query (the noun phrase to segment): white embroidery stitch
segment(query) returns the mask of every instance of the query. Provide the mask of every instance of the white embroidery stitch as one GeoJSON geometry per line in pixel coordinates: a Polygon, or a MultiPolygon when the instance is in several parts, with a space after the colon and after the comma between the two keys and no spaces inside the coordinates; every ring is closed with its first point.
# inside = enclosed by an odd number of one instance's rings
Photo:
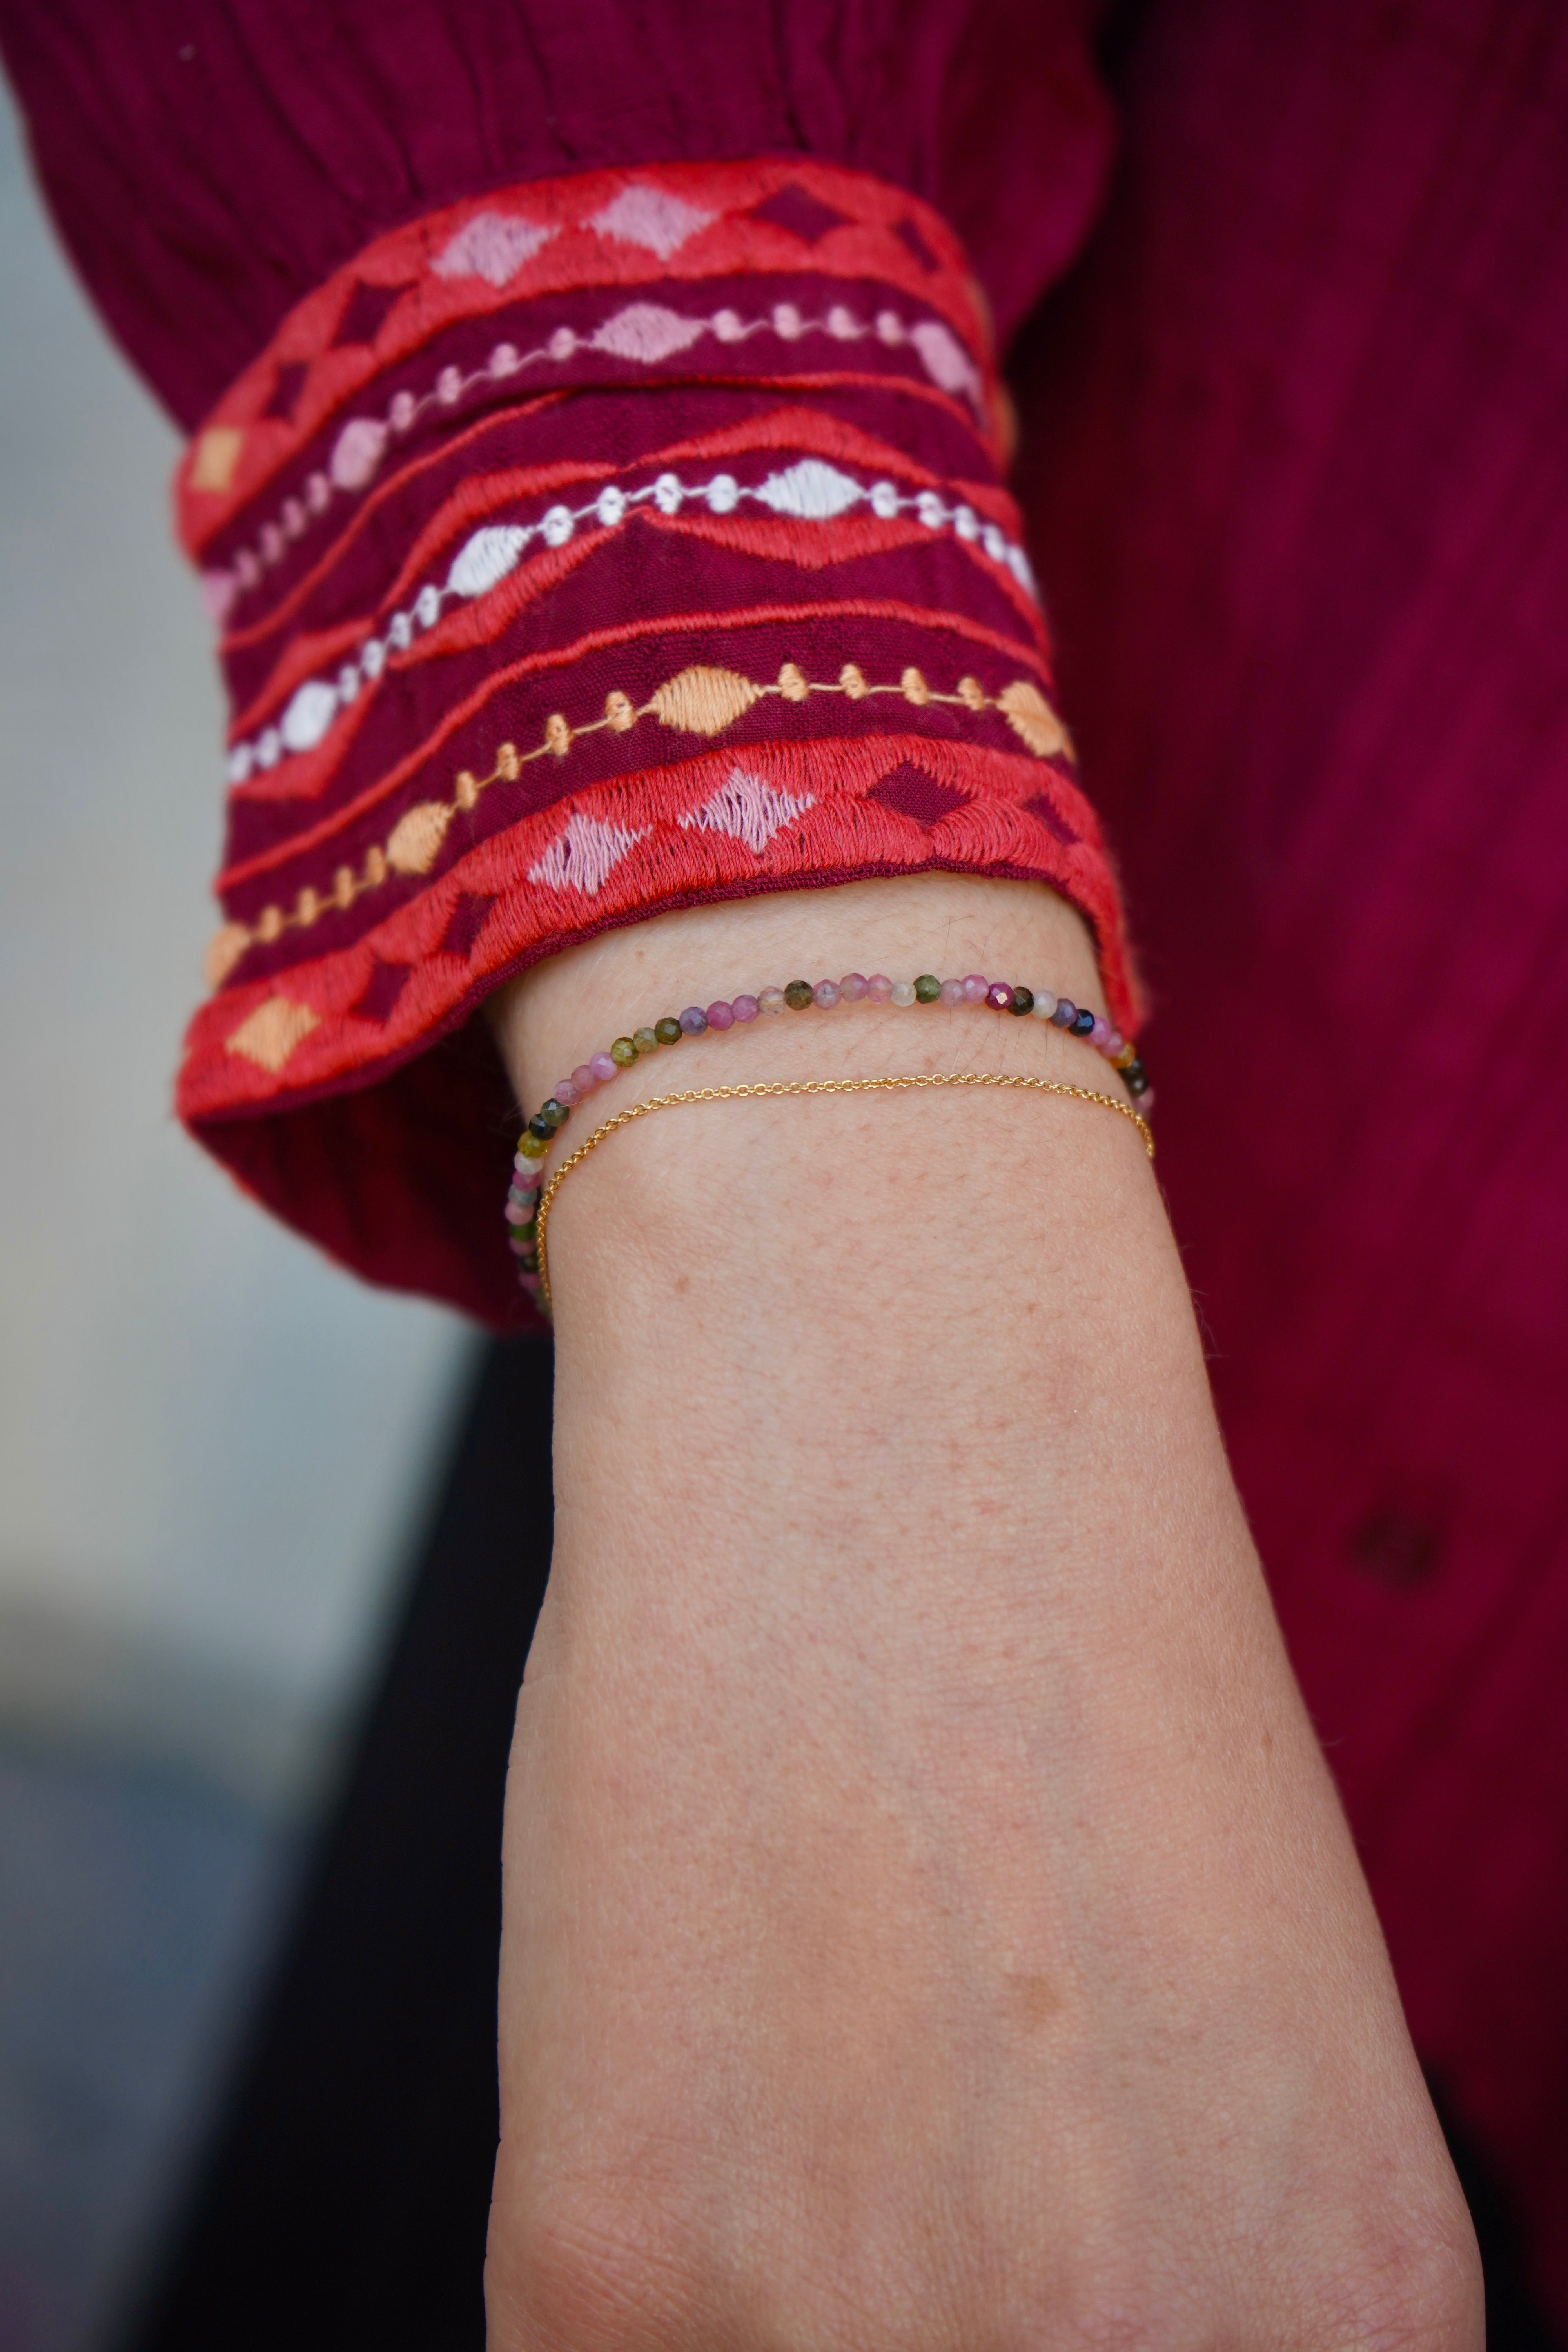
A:
{"type": "Polygon", "coordinates": [[[538,226],[515,216],[486,212],[473,217],[458,231],[431,266],[437,275],[448,278],[477,275],[500,290],[529,259],[558,233],[552,226],[538,226]]]}
{"type": "Polygon", "coordinates": [[[572,887],[586,895],[596,895],[612,871],[649,828],[632,830],[574,813],[563,833],[553,841],[529,872],[528,878],[559,889],[572,887]]]}
{"type": "MultiPolygon", "coordinates": [[[[496,344],[483,365],[466,375],[444,367],[433,390],[418,397],[405,388],[393,396],[384,420],[355,417],[343,425],[334,445],[329,472],[314,471],[305,484],[304,503],[318,519],[338,495],[353,495],[366,488],[378,469],[393,435],[406,434],[428,409],[454,406],[469,394],[539,364],[563,364],[584,347],[635,364],[656,365],[711,334],[721,344],[734,345],[769,332],[789,341],[821,333],[841,342],[875,339],[889,350],[907,343],[914,349],[931,380],[949,394],[964,394],[983,415],[984,391],[981,376],[946,328],[926,320],[909,329],[893,311],[883,310],[868,325],[837,304],[821,320],[803,319],[795,306],[781,303],[766,317],[746,321],[729,308],[695,320],[655,302],[636,302],[616,312],[586,339],[563,325],[528,353],[505,341],[496,344]]],[[[203,599],[221,625],[237,596],[258,586],[268,567],[281,560],[289,536],[278,521],[261,525],[255,547],[240,550],[229,569],[203,574],[203,599]]]]}
{"type": "Polygon", "coordinates": [[[718,831],[741,841],[755,855],[761,855],[775,833],[816,803],[813,794],[797,798],[771,786],[761,778],[737,766],[700,808],[682,814],[677,821],[681,827],[718,831]]]}
{"type": "Polygon", "coordinates": [[[552,549],[565,545],[585,521],[614,531],[638,505],[650,504],[672,517],[686,504],[702,502],[714,514],[731,514],[746,499],[790,519],[824,522],[863,504],[884,521],[910,512],[933,534],[951,528],[961,540],[978,545],[1037,602],[1037,587],[1026,551],[962,500],[950,504],[933,488],[908,494],[884,478],[867,486],[819,458],[807,457],[769,475],[758,485],[742,485],[727,471],[691,484],[669,469],[630,493],[608,484],[575,509],[557,502],[532,523],[487,524],[471,534],[453,559],[443,586],[424,583],[408,606],[389,615],[381,635],[367,639],[332,683],[312,678],[296,688],[277,726],[231,748],[226,763],[227,782],[237,788],[258,769],[269,772],[283,756],[312,750],[323,740],[338,713],[384,675],[388,654],[407,650],[417,632],[435,627],[448,599],[470,602],[489,593],[513,572],[535,537],[552,549]]]}
{"type": "Polygon", "coordinates": [[[640,247],[665,261],[719,215],[695,207],[666,191],[643,184],[633,184],[586,223],[602,236],[640,247]]]}

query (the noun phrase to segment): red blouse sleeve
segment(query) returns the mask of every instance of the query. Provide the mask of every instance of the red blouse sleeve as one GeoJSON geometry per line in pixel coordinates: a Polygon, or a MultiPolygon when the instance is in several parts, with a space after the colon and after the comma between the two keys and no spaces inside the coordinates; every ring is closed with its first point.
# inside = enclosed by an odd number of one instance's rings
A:
{"type": "Polygon", "coordinates": [[[525,1319],[500,1214],[510,1150],[504,1081],[476,1007],[504,979],[572,941],[675,904],[932,867],[1041,878],[1074,900],[1096,929],[1111,1018],[1133,1023],[1115,886],[1054,704],[1048,641],[1012,499],[990,316],[1010,330],[1081,241],[1103,177],[1110,135],[1079,16],[1066,0],[800,0],[790,7],[592,5],[212,5],[162,0],[129,15],[80,0],[8,0],[0,21],[50,203],[89,288],[124,346],[194,436],[175,486],[181,533],[203,576],[232,702],[223,914],[179,1080],[180,1110],[196,1136],[265,1202],[364,1275],[439,1295],[500,1324],[525,1319]]]}

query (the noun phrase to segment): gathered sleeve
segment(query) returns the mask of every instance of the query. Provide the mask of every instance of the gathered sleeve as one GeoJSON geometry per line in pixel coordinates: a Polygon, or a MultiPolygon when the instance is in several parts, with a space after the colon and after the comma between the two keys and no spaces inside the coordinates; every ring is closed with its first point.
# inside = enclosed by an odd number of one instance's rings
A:
{"type": "Polygon", "coordinates": [[[1056,706],[1049,641],[1006,472],[1009,419],[995,351],[1082,242],[1103,182],[1110,135],[1079,5],[1009,0],[805,0],[790,8],[479,0],[471,6],[152,4],[125,17],[89,0],[5,0],[0,26],[47,196],[83,277],[119,340],[192,436],[174,486],[179,532],[200,574],[229,694],[227,834],[206,995],[189,1028],[177,1095],[185,1123],[253,1193],[362,1274],[446,1298],[500,1326],[527,1320],[499,1213],[510,1152],[504,1078],[477,1006],[510,975],[594,932],[699,901],[936,868],[1037,879],[1063,892],[1094,929],[1110,1017],[1136,1021],[1114,879],[1056,706]]]}

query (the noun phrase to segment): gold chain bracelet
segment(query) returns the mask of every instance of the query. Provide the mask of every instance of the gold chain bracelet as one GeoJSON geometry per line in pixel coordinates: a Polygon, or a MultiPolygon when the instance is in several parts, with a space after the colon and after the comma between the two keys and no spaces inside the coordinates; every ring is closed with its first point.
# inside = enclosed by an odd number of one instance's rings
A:
{"type": "Polygon", "coordinates": [[[546,1247],[546,1228],[552,1203],[564,1180],[606,1137],[651,1113],[676,1106],[732,1099],[847,1094],[971,1086],[991,1086],[1047,1093],[1102,1107],[1129,1121],[1140,1133],[1148,1159],[1154,1158],[1154,1139],[1149,1124],[1129,1103],[1110,1095],[1045,1077],[1009,1074],[976,1073],[942,1073],[858,1078],[760,1082],[691,1089],[646,1098],[605,1120],[559,1166],[540,1197],[537,1220],[538,1266],[544,1305],[548,1312],[551,1299],[546,1247]]]}

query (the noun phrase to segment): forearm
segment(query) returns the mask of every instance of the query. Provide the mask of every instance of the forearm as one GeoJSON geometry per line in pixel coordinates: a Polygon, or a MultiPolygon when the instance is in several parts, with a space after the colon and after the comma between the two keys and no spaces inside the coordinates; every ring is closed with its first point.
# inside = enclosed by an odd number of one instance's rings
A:
{"type": "MultiPolygon", "coordinates": [[[[1215,1425],[1192,1311],[1151,1168],[1129,1122],[1058,1097],[963,1092],[718,1103],[660,1114],[602,1146],[563,1189],[550,1231],[558,1361],[556,1565],[522,1699],[509,1840],[509,1966],[503,1973],[503,2147],[497,2210],[529,2217],[492,2256],[492,2292],[528,2306],[591,2208],[606,2240],[582,2267],[605,2284],[615,2242],[710,2278],[744,2279],[763,2241],[796,2293],[894,2294],[874,2274],[897,2252],[905,2294],[928,2305],[952,2263],[1020,2294],[1153,2296],[1170,2245],[1136,2243],[1151,2201],[1175,2235],[1204,2229],[1215,2164],[1259,2266],[1300,2201],[1316,2202],[1321,2150],[1350,2135],[1325,2259],[1355,2278],[1384,2263],[1388,2200],[1359,2179],[1352,2119],[1371,2098],[1418,2159],[1413,2211],[1441,2208],[1440,2161],[1362,1880],[1281,1650],[1215,1425]],[[908,2150],[942,2150],[924,2183],[948,2211],[912,2224],[908,2150]],[[1183,2212],[1194,2119],[1220,2148],[1183,2212]],[[831,2225],[846,2241],[823,2274],[816,2239],[831,2225]]],[[[602,941],[524,982],[499,1015],[521,1097],[534,1100],[590,1040],[741,985],[860,970],[1012,972],[1094,1003],[1093,955],[1078,919],[1044,891],[939,877],[694,910],[602,941]]],[[[1104,1066],[1040,1023],[859,1008],[683,1045],[641,1086],[989,1066],[1105,1085],[1104,1066]]]]}

